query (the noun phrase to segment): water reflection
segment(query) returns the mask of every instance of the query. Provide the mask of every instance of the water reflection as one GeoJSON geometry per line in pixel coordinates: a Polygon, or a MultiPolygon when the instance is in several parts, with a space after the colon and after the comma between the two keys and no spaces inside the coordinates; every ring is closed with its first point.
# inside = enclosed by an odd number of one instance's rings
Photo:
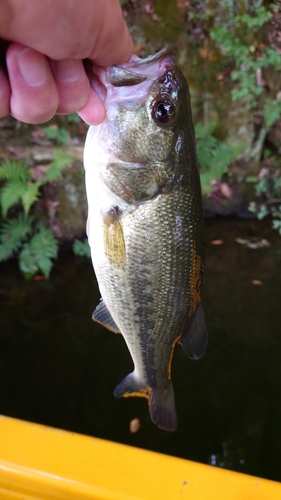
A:
{"type": "Polygon", "coordinates": [[[252,221],[207,220],[206,237],[206,271],[204,287],[204,305],[210,333],[210,344],[206,356],[200,361],[188,360],[179,345],[174,352],[173,377],[179,420],[179,430],[175,433],[167,433],[156,428],[150,420],[146,401],[140,398],[115,399],[112,393],[116,385],[132,368],[130,357],[122,337],[111,333],[91,321],[91,313],[100,297],[90,262],[62,253],[49,281],[24,281],[18,272],[16,263],[10,262],[0,266],[0,413],[129,444],[281,481],[281,378],[280,299],[281,277],[281,240],[277,233],[268,228],[269,224],[252,221]],[[271,246],[254,250],[236,242],[236,238],[248,239],[255,236],[267,239],[271,246]],[[130,433],[130,421],[139,418],[140,428],[136,433],[130,433]],[[258,286],[252,284],[254,278],[263,283],[258,286]],[[213,240],[222,240],[221,245],[212,245],[213,240]]]}

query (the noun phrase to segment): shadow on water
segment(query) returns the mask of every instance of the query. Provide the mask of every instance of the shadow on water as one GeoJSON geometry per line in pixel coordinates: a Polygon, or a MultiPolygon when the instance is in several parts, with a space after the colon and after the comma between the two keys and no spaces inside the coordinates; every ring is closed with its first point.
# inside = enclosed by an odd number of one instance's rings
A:
{"type": "Polygon", "coordinates": [[[91,321],[92,310],[99,300],[99,293],[90,262],[65,253],[60,256],[49,281],[25,281],[20,277],[15,261],[0,265],[0,413],[11,416],[100,437],[264,477],[281,481],[281,340],[280,336],[281,238],[265,224],[254,221],[242,221],[211,219],[206,222],[206,269],[204,287],[204,304],[210,335],[210,343],[206,356],[199,361],[188,360],[179,346],[175,351],[172,371],[179,419],[179,430],[175,433],[162,432],[150,422],[146,400],[141,398],[115,399],[112,393],[116,385],[132,368],[131,359],[121,335],[114,335],[91,321]],[[246,239],[255,236],[268,239],[272,246],[253,250],[234,241],[237,237],[246,239]],[[140,419],[140,430],[135,434],[130,434],[129,422],[136,417],[140,419]],[[210,244],[214,240],[224,240],[220,245],[210,244]],[[262,283],[254,286],[251,280],[258,280],[262,283]]]}

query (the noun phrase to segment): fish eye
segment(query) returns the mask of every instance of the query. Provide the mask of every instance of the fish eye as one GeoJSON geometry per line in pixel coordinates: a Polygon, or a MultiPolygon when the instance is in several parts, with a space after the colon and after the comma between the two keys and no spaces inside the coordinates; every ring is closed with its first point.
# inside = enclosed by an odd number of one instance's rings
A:
{"type": "Polygon", "coordinates": [[[176,109],[174,104],[168,96],[162,97],[164,96],[159,96],[151,103],[152,111],[152,117],[155,122],[161,124],[165,124],[170,123],[173,119],[174,118],[176,109]]]}

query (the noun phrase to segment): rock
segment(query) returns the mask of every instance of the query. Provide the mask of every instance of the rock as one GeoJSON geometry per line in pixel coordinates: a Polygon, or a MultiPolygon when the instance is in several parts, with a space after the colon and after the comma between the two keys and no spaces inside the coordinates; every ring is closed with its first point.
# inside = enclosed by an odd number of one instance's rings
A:
{"type": "Polygon", "coordinates": [[[47,193],[47,201],[44,208],[47,212],[48,222],[50,227],[61,243],[66,243],[80,237],[84,236],[85,232],[87,216],[87,203],[84,176],[84,168],[81,162],[75,162],[63,170],[61,180],[46,186],[47,193]]]}

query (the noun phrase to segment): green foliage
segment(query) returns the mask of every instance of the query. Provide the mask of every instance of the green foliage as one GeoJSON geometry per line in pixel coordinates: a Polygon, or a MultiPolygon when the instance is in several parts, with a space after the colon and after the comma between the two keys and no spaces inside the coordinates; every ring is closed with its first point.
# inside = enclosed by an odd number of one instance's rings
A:
{"type": "Polygon", "coordinates": [[[9,208],[21,201],[26,189],[27,184],[20,181],[9,180],[4,186],[1,191],[0,198],[0,202],[2,209],[3,216],[6,217],[9,208]]]}
{"type": "Polygon", "coordinates": [[[89,245],[87,239],[85,239],[82,241],[76,239],[73,244],[72,250],[76,256],[88,257],[89,258],[91,257],[91,253],[89,245]]]}
{"type": "Polygon", "coordinates": [[[24,243],[19,255],[19,265],[20,269],[26,278],[30,278],[39,271],[43,273],[46,278],[48,278],[53,264],[52,259],[57,258],[58,247],[58,243],[53,234],[50,230],[40,225],[35,235],[28,241],[24,243]]]}
{"type": "Polygon", "coordinates": [[[30,176],[28,167],[24,163],[13,160],[8,159],[4,161],[0,167],[0,180],[9,181],[13,181],[26,182],[28,181],[30,176]]]}
{"type": "Polygon", "coordinates": [[[68,131],[66,129],[59,127],[56,125],[50,125],[52,126],[45,127],[44,130],[47,137],[54,140],[58,145],[65,145],[68,143],[69,135],[68,131]]]}
{"type": "Polygon", "coordinates": [[[235,144],[231,144],[221,141],[213,135],[217,123],[213,120],[205,127],[199,123],[195,125],[195,132],[197,140],[197,153],[198,159],[201,169],[201,174],[200,174],[203,193],[210,194],[212,190],[211,182],[213,179],[220,180],[223,174],[228,173],[228,167],[243,150],[245,146],[244,143],[240,142],[235,144]]]}
{"type": "Polygon", "coordinates": [[[46,173],[45,177],[44,182],[52,182],[61,178],[61,173],[63,168],[64,168],[72,162],[73,162],[73,158],[66,154],[64,151],[60,150],[56,150],[54,153],[54,159],[51,163],[49,168],[46,173]]]}
{"type": "Polygon", "coordinates": [[[246,14],[238,15],[236,17],[236,21],[241,23],[247,26],[250,30],[256,28],[262,27],[272,16],[272,13],[266,7],[262,6],[259,7],[255,9],[255,16],[253,16],[247,13],[246,14]]]}
{"type": "Polygon", "coordinates": [[[231,78],[236,84],[232,91],[232,96],[233,100],[245,100],[248,107],[253,108],[258,105],[258,99],[263,93],[265,89],[257,84],[256,77],[257,70],[272,66],[278,71],[281,66],[281,54],[278,53],[270,46],[260,49],[256,41],[262,34],[263,28],[266,22],[270,20],[276,7],[271,4],[270,8],[262,6],[256,8],[254,12],[250,14],[246,13],[234,16],[231,23],[225,23],[211,29],[211,38],[220,48],[226,58],[226,62],[230,62],[235,64],[235,70],[232,71],[231,78]]]}
{"type": "Polygon", "coordinates": [[[0,204],[4,218],[6,217],[10,208],[21,202],[26,216],[28,214],[32,205],[33,205],[40,195],[40,187],[47,182],[51,182],[60,178],[62,169],[73,161],[72,158],[61,150],[56,150],[54,153],[54,159],[51,163],[44,177],[37,181],[34,181],[32,177],[32,169],[29,168],[21,163],[14,160],[5,160],[0,167],[0,179],[4,180],[5,182],[0,191],[0,204]]]}
{"type": "Polygon", "coordinates": [[[73,114],[66,115],[66,119],[68,123],[77,123],[81,120],[78,114],[76,113],[71,113],[73,114]]]}
{"type": "Polygon", "coordinates": [[[277,100],[267,99],[265,100],[264,111],[264,123],[267,130],[269,130],[272,124],[273,125],[279,118],[280,120],[281,112],[281,100],[277,100]]]}
{"type": "Polygon", "coordinates": [[[257,177],[256,190],[257,194],[262,200],[262,202],[257,202],[250,204],[249,211],[256,213],[258,219],[260,220],[269,215],[272,217],[273,228],[277,229],[281,235],[281,205],[280,201],[281,197],[281,172],[275,169],[264,168],[262,169],[258,178],[257,177]]]}
{"type": "Polygon", "coordinates": [[[33,217],[26,217],[23,213],[19,213],[17,217],[11,220],[7,221],[3,223],[0,229],[0,261],[6,260],[12,256],[16,252],[20,249],[23,243],[26,239],[28,235],[30,235],[32,231],[33,217]]]}
{"type": "MultiPolygon", "coordinates": [[[[211,29],[211,38],[220,49],[224,57],[225,64],[232,68],[231,77],[233,82],[232,97],[234,101],[241,101],[249,109],[258,109],[263,115],[263,127],[267,133],[270,128],[281,116],[281,100],[272,99],[268,95],[268,90],[261,80],[266,74],[265,69],[270,68],[270,74],[279,74],[281,66],[281,54],[274,49],[265,38],[266,30],[266,25],[273,15],[278,6],[273,4],[268,6],[260,5],[251,9],[250,4],[244,5],[240,2],[236,7],[236,12],[240,10],[239,14],[235,15],[229,10],[224,23],[221,22],[211,29]],[[259,80],[256,75],[260,75],[259,80]],[[244,11],[248,8],[248,12],[244,11]]],[[[259,220],[270,214],[273,219],[273,226],[281,233],[281,175],[278,166],[279,161],[277,157],[273,157],[271,151],[264,151],[264,160],[266,167],[262,169],[259,175],[246,177],[246,182],[252,182],[256,184],[256,190],[259,201],[251,204],[249,210],[256,213],[259,220]]]]}
{"type": "Polygon", "coordinates": [[[57,256],[58,246],[57,241],[51,231],[41,225],[37,225],[33,216],[29,215],[30,210],[40,195],[40,189],[45,183],[54,181],[60,178],[62,169],[72,161],[72,158],[62,151],[58,150],[54,154],[54,159],[51,163],[44,176],[39,180],[34,181],[32,169],[23,163],[12,160],[5,160],[0,167],[0,179],[2,185],[0,189],[0,204],[3,216],[5,220],[0,227],[0,262],[7,259],[18,253],[19,265],[21,270],[26,277],[29,278],[39,271],[43,273],[46,278],[48,278],[52,265],[52,260],[57,256]],[[11,208],[16,209],[17,216],[6,218],[11,208]],[[21,204],[24,211],[17,212],[21,204]]]}

